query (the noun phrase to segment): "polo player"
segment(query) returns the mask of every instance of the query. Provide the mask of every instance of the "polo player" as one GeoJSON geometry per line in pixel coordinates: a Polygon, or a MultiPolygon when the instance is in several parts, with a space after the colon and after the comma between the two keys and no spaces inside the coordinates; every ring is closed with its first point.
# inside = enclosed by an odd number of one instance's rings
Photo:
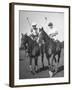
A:
{"type": "Polygon", "coordinates": [[[32,23],[31,32],[30,36],[32,40],[33,39],[35,41],[37,41],[38,37],[39,33],[38,35],[38,31],[37,24],[36,23],[32,23]]]}
{"type": "Polygon", "coordinates": [[[49,29],[48,30],[48,34],[50,37],[51,38],[55,40],[57,39],[56,36],[58,35],[58,31],[56,31],[53,27],[53,23],[51,21],[48,25],[49,29]]]}
{"type": "MultiPolygon", "coordinates": [[[[58,31],[56,31],[53,27],[53,23],[51,21],[48,25],[49,29],[48,30],[48,34],[50,37],[51,38],[55,41],[57,40],[56,36],[58,35],[58,31]]],[[[49,69],[49,74],[51,78],[53,75],[53,73],[51,69],[49,69]]],[[[49,48],[48,52],[51,53],[51,48],[49,48]]]]}
{"type": "MultiPolygon", "coordinates": [[[[37,42],[39,34],[38,31],[37,24],[36,23],[32,23],[31,27],[31,31],[29,32],[31,32],[30,36],[33,41],[37,42]]],[[[37,71],[37,63],[35,64],[36,66],[35,67],[35,71],[37,71]]],[[[30,67],[30,71],[32,69],[31,65],[30,67]]],[[[35,44],[36,44],[36,43],[35,42],[35,44]]],[[[34,52],[33,51],[33,53],[34,53],[34,52]]]]}

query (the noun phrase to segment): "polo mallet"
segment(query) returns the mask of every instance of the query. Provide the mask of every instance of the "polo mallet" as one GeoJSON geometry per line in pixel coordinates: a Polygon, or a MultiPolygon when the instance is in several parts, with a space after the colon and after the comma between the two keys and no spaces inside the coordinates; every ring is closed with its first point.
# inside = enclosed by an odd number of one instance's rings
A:
{"type": "Polygon", "coordinates": [[[47,21],[47,17],[43,18],[45,19],[45,24],[47,21]]]}
{"type": "Polygon", "coordinates": [[[44,17],[44,22],[45,20],[44,25],[47,29],[46,25],[47,21],[47,17],[44,17]]]}
{"type": "Polygon", "coordinates": [[[26,18],[27,20],[30,27],[31,25],[31,24],[28,17],[26,18]]]}

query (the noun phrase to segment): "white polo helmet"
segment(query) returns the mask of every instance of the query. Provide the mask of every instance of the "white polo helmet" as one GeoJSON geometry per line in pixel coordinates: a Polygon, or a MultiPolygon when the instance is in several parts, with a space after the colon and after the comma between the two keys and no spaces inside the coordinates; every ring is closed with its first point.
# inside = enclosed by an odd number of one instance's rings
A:
{"type": "Polygon", "coordinates": [[[33,22],[32,25],[32,27],[37,27],[37,23],[33,22]]]}

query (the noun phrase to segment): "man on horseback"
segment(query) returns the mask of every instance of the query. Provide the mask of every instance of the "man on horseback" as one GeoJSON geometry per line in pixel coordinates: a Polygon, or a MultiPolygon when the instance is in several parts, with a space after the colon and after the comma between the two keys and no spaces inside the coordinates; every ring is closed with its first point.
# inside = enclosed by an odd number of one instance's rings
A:
{"type": "Polygon", "coordinates": [[[57,32],[54,28],[53,30],[53,23],[51,21],[48,25],[49,29],[48,30],[48,34],[50,37],[51,38],[55,40],[56,40],[56,36],[58,35],[58,30],[57,32]]]}
{"type": "MultiPolygon", "coordinates": [[[[38,37],[39,35],[37,25],[36,23],[32,23],[30,32],[30,36],[29,34],[30,38],[34,41],[34,48],[32,52],[32,54],[35,54],[35,50],[37,43],[38,37]]],[[[35,66],[36,64],[35,68],[35,71],[37,71],[37,62],[35,60],[35,66]]],[[[31,69],[32,69],[31,65],[30,68],[31,69]]]]}
{"type": "Polygon", "coordinates": [[[58,32],[54,27],[53,23],[51,22],[50,21],[48,25],[48,21],[47,17],[43,18],[45,19],[44,28],[44,29],[46,32],[50,37],[51,38],[55,40],[57,39],[58,32]]]}
{"type": "MultiPolygon", "coordinates": [[[[31,27],[30,32],[28,36],[33,40],[31,41],[34,41],[31,47],[32,48],[31,51],[32,49],[31,54],[36,57],[33,58],[37,57],[35,61],[35,71],[37,71],[37,59],[40,54],[41,54],[42,60],[42,64],[43,62],[43,53],[41,49],[40,48],[38,40],[39,38],[39,30],[36,23],[32,23],[31,25],[29,18],[27,16],[27,20],[30,26],[31,27]]],[[[32,72],[32,68],[31,64],[32,62],[31,61],[33,60],[30,60],[30,69],[32,72]]]]}
{"type": "Polygon", "coordinates": [[[37,28],[37,24],[36,23],[32,23],[31,32],[30,36],[33,41],[35,41],[35,45],[37,42],[40,48],[40,54],[41,52],[41,44],[43,44],[39,42],[39,29],[37,28]]]}
{"type": "Polygon", "coordinates": [[[47,24],[47,28],[45,29],[43,27],[38,30],[40,31],[41,34],[40,34],[40,39],[42,41],[44,40],[45,43],[45,53],[46,53],[46,56],[48,60],[48,65],[49,65],[49,74],[51,78],[53,76],[53,69],[54,69],[52,65],[53,58],[52,60],[49,60],[51,58],[52,55],[52,58],[54,53],[56,53],[54,52],[55,49],[54,48],[56,47],[55,44],[53,42],[55,42],[55,40],[57,39],[56,35],[58,35],[58,32],[57,31],[53,29],[53,23],[50,22],[49,24],[47,24]],[[49,28],[48,27],[49,26],[49,28]],[[44,30],[46,30],[44,31],[44,30]],[[49,35],[47,36],[47,35],[49,35]],[[48,36],[50,36],[48,37],[48,36]],[[48,39],[49,38],[49,39],[48,39]],[[53,41],[54,40],[54,41],[53,41]],[[52,43],[53,43],[53,44],[52,43]],[[53,53],[54,52],[54,53],[53,53]]]}
{"type": "MultiPolygon", "coordinates": [[[[42,58],[42,63],[43,65],[42,66],[44,67],[43,60],[44,55],[43,57],[44,50],[43,47],[44,49],[43,45],[44,43],[39,42],[39,28],[37,28],[37,24],[36,23],[32,23],[31,32],[30,36],[31,38],[31,39],[35,41],[35,44],[34,45],[38,44],[39,46],[40,54],[42,58]]],[[[37,71],[37,66],[36,69],[37,71]]],[[[33,51],[33,53],[34,53],[34,52],[33,51]]]]}
{"type": "Polygon", "coordinates": [[[39,35],[37,25],[36,23],[32,23],[31,32],[30,36],[31,38],[32,39],[37,42],[38,37],[39,35]]]}
{"type": "MultiPolygon", "coordinates": [[[[59,41],[57,39],[57,35],[59,34],[58,31],[57,32],[55,28],[54,30],[53,23],[51,21],[48,25],[49,29],[48,27],[48,34],[50,38],[54,40],[54,42],[55,42],[59,41]]],[[[49,74],[51,78],[53,75],[53,70],[51,69],[49,69],[49,74]]],[[[58,46],[55,47],[57,47],[56,50],[56,51],[60,49],[59,48],[58,46]]],[[[49,51],[50,54],[51,51],[51,46],[48,51],[49,51]]],[[[56,67],[55,72],[57,72],[57,69],[56,67]]],[[[56,65],[55,66],[57,67],[57,62],[56,64],[55,62],[56,65]]],[[[59,44],[55,44],[57,45],[59,44]]],[[[53,62],[52,63],[53,65],[53,62]]],[[[51,66],[51,68],[52,68],[52,67],[51,66]]]]}

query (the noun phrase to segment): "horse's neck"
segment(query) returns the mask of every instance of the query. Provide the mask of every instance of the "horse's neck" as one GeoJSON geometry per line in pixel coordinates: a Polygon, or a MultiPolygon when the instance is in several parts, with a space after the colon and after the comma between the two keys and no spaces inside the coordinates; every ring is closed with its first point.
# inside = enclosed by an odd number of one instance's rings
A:
{"type": "Polygon", "coordinates": [[[31,47],[33,46],[33,41],[29,36],[28,42],[28,46],[31,47]]]}
{"type": "Polygon", "coordinates": [[[44,41],[46,42],[50,40],[50,38],[44,31],[44,41]]]}

